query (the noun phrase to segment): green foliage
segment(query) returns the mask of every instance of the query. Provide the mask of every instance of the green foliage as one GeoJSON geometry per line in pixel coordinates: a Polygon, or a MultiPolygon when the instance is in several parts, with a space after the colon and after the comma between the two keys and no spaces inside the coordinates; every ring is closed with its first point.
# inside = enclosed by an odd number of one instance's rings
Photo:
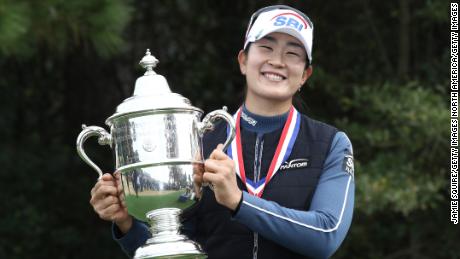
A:
{"type": "Polygon", "coordinates": [[[0,146],[0,163],[4,166],[3,170],[1,187],[4,192],[0,197],[0,201],[2,205],[2,219],[0,223],[0,232],[3,236],[0,240],[0,258],[75,258],[80,257],[91,258],[99,253],[94,250],[101,249],[100,257],[118,249],[115,244],[97,241],[110,239],[110,233],[109,224],[101,222],[93,213],[88,205],[88,189],[96,179],[95,174],[85,178],[78,166],[80,162],[74,154],[74,149],[60,145],[53,145],[43,146],[39,143],[29,143],[28,148],[23,148],[20,144],[0,146]],[[85,195],[78,194],[82,188],[86,188],[85,195]]]}
{"type": "Polygon", "coordinates": [[[384,210],[398,212],[408,215],[412,211],[419,209],[423,210],[436,208],[443,199],[442,191],[447,184],[447,175],[444,166],[446,162],[445,158],[449,156],[448,149],[448,128],[444,126],[449,123],[449,112],[440,95],[424,88],[415,82],[404,85],[394,85],[390,84],[363,86],[355,86],[352,98],[342,98],[341,103],[345,111],[351,113],[350,118],[340,120],[339,124],[349,131],[356,150],[356,157],[359,162],[357,171],[363,173],[357,177],[357,208],[369,214],[384,210]]]}
{"type": "Polygon", "coordinates": [[[427,24],[430,23],[441,23],[441,24],[449,21],[449,17],[446,13],[446,7],[450,6],[450,1],[444,0],[436,0],[438,1],[430,0],[425,0],[423,5],[420,8],[415,10],[414,14],[424,19],[427,24]]]}
{"type": "Polygon", "coordinates": [[[123,41],[121,32],[129,21],[131,13],[131,7],[123,0],[111,1],[107,0],[87,1],[83,0],[77,1],[52,0],[34,1],[6,1],[0,2],[0,55],[24,57],[36,55],[40,48],[59,53],[59,55],[73,51],[77,48],[88,49],[91,45],[95,49],[97,54],[103,57],[119,52],[123,45],[123,41]]]}
{"type": "MultiPolygon", "coordinates": [[[[454,232],[448,230],[446,194],[449,179],[445,165],[449,156],[449,134],[448,127],[450,115],[446,104],[441,95],[417,82],[411,82],[404,84],[388,83],[354,86],[350,96],[340,98],[340,106],[350,116],[336,120],[337,124],[346,130],[352,140],[356,164],[356,181],[355,220],[345,247],[349,247],[349,254],[344,256],[342,252],[337,257],[380,258],[388,257],[403,258],[411,256],[418,259],[430,253],[429,258],[435,257],[431,249],[425,250],[428,246],[440,246],[439,251],[448,251],[451,243],[436,243],[428,237],[440,231],[450,238],[454,238],[454,232]],[[370,237],[364,242],[360,237],[370,237]]],[[[444,253],[438,252],[435,258],[454,258],[450,252],[444,253]]]]}
{"type": "Polygon", "coordinates": [[[30,27],[31,21],[29,17],[29,10],[26,4],[22,3],[16,3],[13,1],[2,1],[0,4],[0,53],[5,54],[5,53],[12,54],[19,54],[27,49],[27,38],[28,28],[30,27]]]}

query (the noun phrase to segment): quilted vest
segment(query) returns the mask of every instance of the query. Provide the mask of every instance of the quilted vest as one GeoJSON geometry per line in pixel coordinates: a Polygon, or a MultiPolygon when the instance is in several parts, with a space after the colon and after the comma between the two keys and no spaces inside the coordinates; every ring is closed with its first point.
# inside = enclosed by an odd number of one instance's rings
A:
{"type": "MultiPolygon", "coordinates": [[[[220,259],[229,258],[256,258],[262,259],[269,258],[307,258],[261,236],[256,234],[243,224],[231,219],[231,211],[225,207],[218,204],[215,199],[214,194],[209,188],[204,188],[201,200],[183,213],[184,222],[193,223],[193,233],[183,231],[191,238],[200,243],[210,259],[216,258],[220,259]]],[[[307,159],[307,166],[299,168],[293,167],[281,167],[265,188],[262,198],[267,200],[274,201],[285,207],[300,210],[308,210],[319,179],[323,169],[324,162],[328,155],[333,138],[337,132],[336,128],[314,120],[302,114],[299,133],[290,155],[287,161],[298,159],[307,159]]],[[[254,149],[256,134],[241,128],[244,164],[247,177],[253,177],[254,149]]],[[[261,171],[266,173],[274,154],[282,129],[264,135],[264,146],[261,171]]],[[[226,127],[223,122],[216,126],[215,130],[205,135],[203,150],[204,157],[208,157],[217,145],[224,142],[226,138],[226,127]]],[[[246,191],[246,187],[237,176],[240,189],[246,191]]]]}

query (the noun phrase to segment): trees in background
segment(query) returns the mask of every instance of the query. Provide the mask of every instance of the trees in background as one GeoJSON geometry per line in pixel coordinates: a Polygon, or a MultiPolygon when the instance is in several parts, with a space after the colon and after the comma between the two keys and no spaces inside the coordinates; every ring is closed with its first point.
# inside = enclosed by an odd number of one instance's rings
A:
{"type": "MultiPolygon", "coordinates": [[[[236,56],[243,44],[243,37],[249,17],[257,8],[274,2],[237,1],[230,3],[222,1],[124,1],[120,0],[66,1],[55,0],[33,1],[0,1],[0,133],[3,142],[0,147],[2,219],[0,223],[0,258],[24,258],[125,257],[111,239],[110,224],[99,220],[88,203],[90,190],[97,176],[80,160],[75,151],[75,140],[82,123],[100,126],[122,100],[132,94],[135,79],[143,73],[137,64],[147,48],[161,61],[156,71],[167,78],[172,90],[189,98],[193,104],[207,111],[228,105],[232,111],[240,104],[244,81],[237,66],[236,56]]],[[[449,220],[448,197],[448,126],[449,45],[448,41],[449,1],[380,1],[352,0],[344,2],[326,3],[322,1],[284,1],[306,12],[315,23],[314,60],[314,73],[302,95],[307,104],[306,112],[314,118],[328,122],[344,130],[353,141],[356,163],[356,209],[350,234],[334,258],[458,258],[454,243],[459,241],[449,220]]],[[[113,171],[111,151],[89,140],[85,149],[105,171],[113,171]]]]}

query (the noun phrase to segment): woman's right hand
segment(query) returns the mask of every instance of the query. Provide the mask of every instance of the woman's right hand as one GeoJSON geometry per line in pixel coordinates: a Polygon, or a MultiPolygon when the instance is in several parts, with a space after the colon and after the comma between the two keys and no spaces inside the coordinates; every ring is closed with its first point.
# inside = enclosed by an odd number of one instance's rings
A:
{"type": "Polygon", "coordinates": [[[123,195],[123,191],[121,188],[121,181],[119,173],[114,173],[115,178],[110,174],[106,172],[98,181],[92,189],[90,203],[101,219],[114,222],[118,227],[122,233],[127,233],[132,225],[132,218],[129,214],[125,205],[123,195]]]}

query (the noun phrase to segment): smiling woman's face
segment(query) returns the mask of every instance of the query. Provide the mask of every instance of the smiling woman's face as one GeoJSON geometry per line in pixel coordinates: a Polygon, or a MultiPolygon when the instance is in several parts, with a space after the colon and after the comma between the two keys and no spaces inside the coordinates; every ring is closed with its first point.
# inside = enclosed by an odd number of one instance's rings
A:
{"type": "Polygon", "coordinates": [[[272,33],[259,40],[251,44],[247,56],[242,50],[239,54],[238,58],[240,66],[241,72],[246,75],[247,87],[246,101],[267,101],[275,103],[280,102],[287,102],[292,103],[292,97],[308,78],[311,73],[311,67],[305,69],[306,63],[306,53],[302,45],[299,40],[292,36],[284,33],[272,33]]]}

